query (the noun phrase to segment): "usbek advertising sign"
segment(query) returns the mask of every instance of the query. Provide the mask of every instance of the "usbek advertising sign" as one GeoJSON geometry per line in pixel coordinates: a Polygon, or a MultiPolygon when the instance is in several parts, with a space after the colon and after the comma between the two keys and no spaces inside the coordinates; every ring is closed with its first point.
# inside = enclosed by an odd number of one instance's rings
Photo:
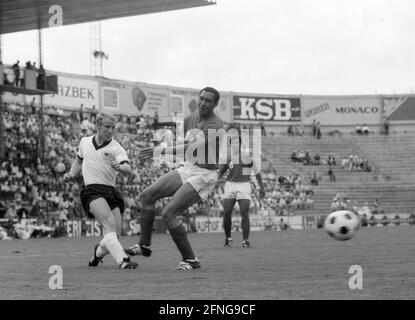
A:
{"type": "MultiPolygon", "coordinates": [[[[44,95],[44,105],[72,109],[79,109],[82,104],[87,109],[92,109],[94,105],[97,110],[99,109],[99,96],[98,81],[93,79],[88,79],[78,76],[63,75],[58,73],[58,93],[53,95],[44,95]]],[[[34,96],[26,96],[26,103],[30,104],[34,96]]],[[[39,96],[35,96],[35,104],[39,105],[39,96]]]]}
{"type": "Polygon", "coordinates": [[[273,95],[263,95],[241,94],[232,94],[233,110],[233,120],[270,121],[301,121],[301,115],[300,98],[294,97],[288,97],[273,95]]]}
{"type": "Polygon", "coordinates": [[[308,125],[312,123],[314,119],[322,125],[338,125],[379,124],[381,120],[381,114],[380,99],[375,96],[367,97],[355,96],[345,97],[347,96],[335,97],[322,97],[302,97],[302,120],[303,124],[308,125]]]}

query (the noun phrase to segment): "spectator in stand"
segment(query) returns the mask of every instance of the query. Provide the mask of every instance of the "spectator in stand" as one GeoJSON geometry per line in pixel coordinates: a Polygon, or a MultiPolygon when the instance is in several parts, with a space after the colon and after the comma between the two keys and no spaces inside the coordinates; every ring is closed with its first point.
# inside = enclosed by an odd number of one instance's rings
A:
{"type": "Polygon", "coordinates": [[[389,135],[389,120],[385,117],[387,116],[383,116],[382,121],[384,131],[383,131],[385,135],[389,135]]]}
{"type": "Polygon", "coordinates": [[[5,216],[7,211],[5,203],[2,201],[0,201],[0,219],[3,219],[5,216]]]}
{"type": "Polygon", "coordinates": [[[153,130],[157,130],[158,129],[159,117],[157,110],[154,112],[153,125],[153,130]]]}
{"type": "Polygon", "coordinates": [[[261,135],[266,137],[267,136],[265,128],[263,121],[260,121],[259,126],[260,124],[261,131],[261,135]]]}
{"type": "Polygon", "coordinates": [[[342,132],[339,130],[338,129],[336,125],[335,124],[330,132],[328,132],[328,135],[330,135],[334,137],[337,135],[340,137],[342,136],[342,132]]]}
{"type": "Polygon", "coordinates": [[[310,151],[308,150],[306,150],[304,159],[303,164],[306,165],[312,165],[313,163],[310,155],[310,151]]]}
{"type": "Polygon", "coordinates": [[[328,158],[327,164],[331,166],[336,166],[336,161],[334,156],[333,153],[330,153],[329,157],[328,158]]]}
{"type": "Polygon", "coordinates": [[[98,113],[98,110],[97,112],[96,108],[94,104],[92,107],[90,118],[90,122],[95,125],[96,117],[98,113]]]}
{"type": "Polygon", "coordinates": [[[321,158],[319,154],[317,152],[316,155],[314,157],[314,165],[321,165],[321,158]]]}
{"type": "Polygon", "coordinates": [[[13,64],[11,68],[12,68],[14,75],[14,82],[15,86],[19,86],[20,77],[20,73],[19,60],[16,60],[18,61],[14,64],[13,64]]]}
{"type": "Polygon", "coordinates": [[[374,214],[383,214],[384,212],[385,211],[381,209],[380,202],[378,198],[376,198],[371,207],[371,213],[374,214]]]}
{"type": "Polygon", "coordinates": [[[34,68],[30,61],[27,61],[25,67],[27,70],[34,70],[34,68]]]}
{"type": "Polygon", "coordinates": [[[289,137],[293,137],[294,135],[294,133],[293,126],[290,124],[287,129],[287,133],[289,137]]]}
{"type": "Polygon", "coordinates": [[[336,178],[333,172],[331,165],[329,167],[328,173],[330,180],[330,182],[336,181],[336,178]]]}
{"type": "Polygon", "coordinates": [[[317,122],[316,127],[316,135],[317,139],[321,139],[321,135],[322,135],[320,126],[320,122],[317,122]]]}
{"type": "Polygon", "coordinates": [[[317,131],[317,124],[315,119],[314,118],[311,126],[312,128],[312,133],[313,137],[316,137],[317,131]]]}
{"type": "Polygon", "coordinates": [[[40,64],[40,68],[38,69],[37,84],[37,88],[41,90],[45,90],[46,78],[46,72],[42,64],[40,64]]]}
{"type": "Polygon", "coordinates": [[[300,126],[300,124],[297,124],[295,127],[295,135],[302,136],[303,136],[303,130],[300,126]]]}
{"type": "Polygon", "coordinates": [[[313,176],[310,182],[311,185],[319,185],[319,181],[316,175],[316,173],[314,170],[313,176]]]}
{"type": "Polygon", "coordinates": [[[289,222],[284,222],[283,218],[280,219],[279,227],[281,231],[290,230],[292,230],[292,227],[287,223],[289,222]]]}
{"type": "Polygon", "coordinates": [[[298,152],[296,149],[295,152],[294,150],[291,156],[291,160],[294,162],[300,162],[297,156],[298,152]]]}
{"type": "Polygon", "coordinates": [[[83,116],[84,108],[83,104],[82,103],[79,109],[79,120],[81,123],[84,119],[84,114],[83,116]]]}
{"type": "Polygon", "coordinates": [[[11,204],[6,213],[6,214],[5,218],[9,220],[13,220],[18,218],[16,210],[16,205],[15,203],[11,203],[11,204]]]}

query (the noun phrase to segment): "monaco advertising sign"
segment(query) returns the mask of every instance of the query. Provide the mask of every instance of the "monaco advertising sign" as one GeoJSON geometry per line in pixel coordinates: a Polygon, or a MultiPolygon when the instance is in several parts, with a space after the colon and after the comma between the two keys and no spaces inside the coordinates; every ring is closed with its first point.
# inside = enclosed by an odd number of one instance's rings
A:
{"type": "Polygon", "coordinates": [[[300,98],[268,95],[258,96],[260,95],[242,94],[232,94],[233,108],[233,120],[240,120],[265,121],[301,121],[301,115],[300,98]]]}
{"type": "Polygon", "coordinates": [[[383,110],[384,114],[389,120],[394,121],[415,121],[415,96],[396,96],[394,97],[383,97],[382,101],[383,103],[383,110]]]}
{"type": "Polygon", "coordinates": [[[365,97],[353,96],[347,97],[344,96],[340,97],[306,97],[302,98],[302,122],[306,125],[312,124],[313,120],[315,120],[323,125],[338,125],[379,124],[381,120],[381,115],[380,100],[377,96],[365,97]]]}

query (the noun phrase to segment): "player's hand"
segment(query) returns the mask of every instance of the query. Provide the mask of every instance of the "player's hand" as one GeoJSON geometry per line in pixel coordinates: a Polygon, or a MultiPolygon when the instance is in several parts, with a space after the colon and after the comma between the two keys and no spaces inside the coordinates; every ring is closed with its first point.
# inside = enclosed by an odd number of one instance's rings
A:
{"type": "Polygon", "coordinates": [[[260,190],[259,194],[261,199],[265,197],[265,190],[264,189],[260,189],[260,190]]]}
{"type": "Polygon", "coordinates": [[[115,171],[120,171],[121,166],[120,163],[119,163],[116,161],[112,161],[111,166],[115,171]]]}
{"type": "Polygon", "coordinates": [[[72,181],[75,177],[69,172],[67,173],[65,173],[63,177],[63,181],[66,182],[72,181]]]}
{"type": "Polygon", "coordinates": [[[144,148],[139,151],[139,153],[138,157],[140,161],[144,161],[153,157],[154,153],[154,147],[147,147],[149,148],[144,148]]]}

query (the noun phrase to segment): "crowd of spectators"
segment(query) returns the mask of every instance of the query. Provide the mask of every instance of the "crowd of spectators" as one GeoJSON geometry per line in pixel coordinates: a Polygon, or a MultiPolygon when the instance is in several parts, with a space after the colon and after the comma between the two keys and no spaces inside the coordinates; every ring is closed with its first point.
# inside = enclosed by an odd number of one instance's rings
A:
{"type": "Polygon", "coordinates": [[[303,151],[305,150],[296,150],[292,152],[291,156],[291,160],[294,162],[299,162],[303,164],[304,165],[320,165],[326,163],[321,158],[321,156],[317,153],[312,157],[309,150],[303,151]]]}
{"type": "MultiPolygon", "coordinates": [[[[24,87],[25,83],[24,72],[22,72],[22,67],[19,65],[20,61],[19,60],[11,66],[10,71],[6,69],[3,74],[3,85],[9,85],[17,87],[24,87]]],[[[41,90],[45,90],[46,80],[46,71],[41,63],[38,69],[35,62],[27,61],[23,70],[32,70],[36,72],[36,88],[41,90]]]]}
{"type": "Polygon", "coordinates": [[[300,124],[297,124],[294,126],[290,124],[287,129],[287,132],[288,136],[292,137],[297,136],[302,136],[304,135],[304,131],[300,124]]]}
{"type": "Polygon", "coordinates": [[[351,155],[349,156],[344,156],[342,159],[342,163],[341,161],[342,168],[351,171],[359,171],[368,172],[372,171],[371,165],[370,167],[367,157],[366,156],[366,155],[361,156],[355,155],[351,155]]]}
{"type": "Polygon", "coordinates": [[[345,210],[349,210],[357,214],[362,217],[363,216],[370,218],[372,215],[385,214],[384,210],[381,207],[379,199],[377,198],[372,202],[374,203],[369,203],[369,201],[364,201],[363,205],[359,205],[357,201],[353,201],[345,191],[341,189],[336,195],[333,199],[331,206],[331,211],[345,210]]]}
{"type": "MultiPolygon", "coordinates": [[[[6,139],[4,143],[6,152],[4,160],[0,164],[0,218],[16,222],[9,225],[7,223],[0,228],[0,236],[4,239],[11,237],[24,238],[28,236],[58,236],[65,233],[65,221],[71,219],[84,219],[85,217],[79,198],[82,182],[81,178],[70,184],[63,183],[63,174],[69,169],[77,150],[80,138],[95,133],[96,110],[81,108],[77,111],[68,112],[55,107],[46,108],[43,113],[44,139],[45,150],[42,159],[40,117],[39,110],[34,101],[29,105],[5,104],[3,117],[6,139]]],[[[117,182],[124,196],[126,207],[125,219],[138,219],[140,214],[139,199],[141,192],[159,177],[178,165],[154,161],[138,162],[139,149],[154,145],[154,131],[158,126],[158,119],[147,116],[130,117],[120,115],[115,138],[124,146],[131,160],[132,174],[128,176],[119,175],[117,182]]],[[[317,176],[311,183],[303,182],[301,177],[295,173],[285,176],[279,176],[273,166],[261,167],[266,193],[265,198],[259,199],[256,182],[252,179],[253,194],[251,204],[253,213],[264,212],[268,215],[292,215],[294,211],[312,208],[314,203],[312,184],[318,184],[317,176]]],[[[223,186],[219,185],[207,199],[196,204],[189,211],[191,216],[202,214],[220,216],[222,212],[223,186]]],[[[312,158],[309,150],[299,150],[292,153],[292,160],[311,165],[325,164],[336,167],[336,159],[331,153],[326,161],[317,154],[312,158]]],[[[333,200],[332,210],[351,208],[364,212],[368,207],[371,213],[382,212],[378,204],[357,206],[341,191],[333,200]]],[[[349,170],[371,171],[367,158],[352,155],[341,160],[342,168],[349,170]]],[[[168,199],[157,202],[159,212],[168,199]]]]}
{"type": "MultiPolygon", "coordinates": [[[[3,121],[7,138],[5,142],[5,156],[0,165],[0,219],[15,221],[13,228],[9,226],[9,236],[25,237],[31,229],[36,236],[44,235],[55,236],[62,233],[66,221],[72,219],[81,219],[85,217],[79,196],[82,185],[82,178],[78,178],[72,184],[63,183],[63,176],[69,169],[76,154],[81,137],[92,135],[95,131],[96,109],[86,109],[82,106],[76,111],[69,112],[55,107],[45,107],[43,113],[44,149],[42,153],[40,118],[39,110],[34,99],[30,105],[4,104],[3,121]],[[22,233],[18,236],[16,230],[24,219],[35,219],[39,225],[34,226],[24,223],[27,233],[22,233]],[[39,228],[48,229],[46,233],[36,232],[39,228]],[[57,232],[52,232],[47,228],[52,228],[57,232]]],[[[117,185],[123,194],[127,210],[125,218],[137,219],[140,213],[139,198],[142,191],[159,177],[178,165],[178,163],[161,163],[157,159],[139,162],[138,157],[140,149],[154,145],[154,133],[159,121],[148,116],[129,117],[120,115],[115,137],[126,150],[131,161],[132,174],[128,176],[118,175],[117,185]]],[[[262,171],[267,192],[265,199],[259,199],[258,192],[253,193],[252,206],[254,211],[265,208],[278,215],[292,214],[294,210],[298,210],[313,207],[312,192],[310,184],[303,184],[298,174],[278,178],[272,167],[262,171]]],[[[219,186],[207,199],[194,205],[194,212],[216,215],[220,215],[222,211],[223,186],[219,186]]],[[[157,206],[159,212],[168,199],[158,201],[157,206]]],[[[253,188],[257,188],[256,183],[252,182],[253,188]]]]}
{"type": "Polygon", "coordinates": [[[293,173],[286,176],[278,176],[276,170],[272,166],[263,169],[263,178],[266,194],[264,199],[258,203],[258,200],[255,199],[254,204],[269,214],[274,214],[278,216],[289,215],[293,215],[295,211],[299,210],[312,209],[314,204],[313,197],[314,193],[312,189],[311,184],[303,181],[299,174],[293,173]]]}
{"type": "Polygon", "coordinates": [[[369,135],[370,132],[368,126],[366,124],[360,125],[362,124],[358,124],[356,127],[356,134],[360,135],[358,136],[369,135]]]}
{"type": "MultiPolygon", "coordinates": [[[[336,167],[336,159],[333,153],[330,153],[327,160],[322,160],[320,155],[317,152],[312,158],[310,150],[294,150],[291,155],[291,160],[294,162],[298,162],[304,165],[329,165],[331,169],[331,167],[336,167]]],[[[341,161],[341,165],[343,169],[351,171],[356,171],[371,172],[372,170],[371,166],[370,166],[366,155],[359,156],[357,155],[352,155],[348,156],[344,156],[341,161]]]]}

